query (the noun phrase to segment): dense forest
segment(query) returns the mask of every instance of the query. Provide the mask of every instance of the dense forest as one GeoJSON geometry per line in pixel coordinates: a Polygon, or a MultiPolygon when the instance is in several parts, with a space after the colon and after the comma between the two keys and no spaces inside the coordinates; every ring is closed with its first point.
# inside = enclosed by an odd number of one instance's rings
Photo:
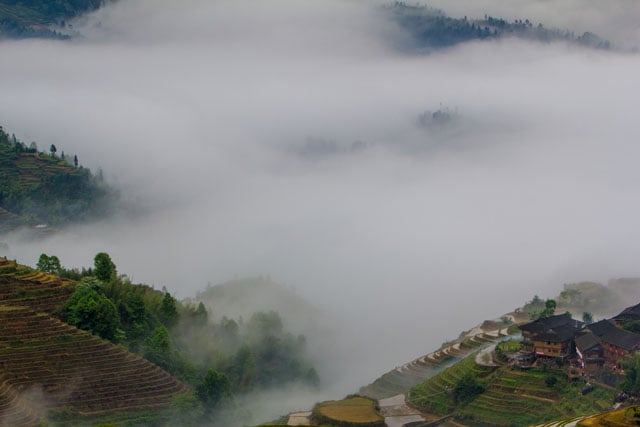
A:
{"type": "Polygon", "coordinates": [[[417,5],[409,5],[403,2],[396,2],[384,8],[395,21],[409,32],[414,43],[413,48],[421,49],[426,51],[453,46],[467,41],[493,39],[505,37],[518,37],[543,42],[563,41],[582,45],[594,48],[609,49],[611,44],[592,33],[587,32],[578,36],[568,30],[550,29],[544,27],[542,23],[535,24],[527,19],[520,19],[510,22],[503,19],[485,15],[484,19],[474,20],[464,18],[454,18],[447,16],[444,12],[427,6],[417,5]]]}
{"type": "MultiPolygon", "coordinates": [[[[115,199],[115,192],[106,185],[100,172],[96,176],[88,169],[81,166],[76,155],[68,155],[61,151],[54,145],[50,145],[48,154],[39,150],[35,141],[28,145],[6,132],[0,127],[0,209],[12,214],[11,218],[20,218],[23,226],[44,223],[58,225],[74,221],[79,221],[103,215],[112,207],[115,199]]],[[[0,230],[3,224],[6,215],[0,215],[0,230]]]]}
{"type": "Polygon", "coordinates": [[[97,9],[103,4],[103,0],[0,0],[0,38],[22,38],[35,37],[58,38],[67,38],[63,31],[68,25],[67,21],[81,14],[97,9]]]}
{"type": "MultiPolygon", "coordinates": [[[[61,275],[78,281],[74,292],[61,309],[58,315],[66,322],[116,343],[156,364],[192,386],[195,393],[180,404],[189,407],[193,423],[209,421],[229,413],[235,417],[242,416],[233,396],[294,383],[317,387],[319,378],[306,353],[306,340],[304,336],[291,334],[287,331],[279,314],[275,312],[255,312],[247,320],[223,317],[215,322],[203,303],[181,302],[165,290],[156,290],[150,286],[131,283],[127,276],[118,274],[114,263],[107,253],[98,253],[94,259],[94,267],[81,269],[63,269],[57,256],[42,254],[37,263],[38,270],[61,275]]],[[[188,421],[181,419],[184,426],[188,421]]]]}

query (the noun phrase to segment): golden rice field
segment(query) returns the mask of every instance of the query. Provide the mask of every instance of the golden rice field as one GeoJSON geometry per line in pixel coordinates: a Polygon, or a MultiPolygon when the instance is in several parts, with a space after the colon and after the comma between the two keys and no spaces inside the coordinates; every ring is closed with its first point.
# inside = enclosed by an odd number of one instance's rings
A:
{"type": "Polygon", "coordinates": [[[323,420],[339,422],[343,424],[347,423],[367,425],[374,425],[377,423],[384,423],[384,418],[380,415],[376,409],[375,401],[371,399],[357,396],[338,401],[325,402],[318,405],[315,412],[323,420]]]}
{"type": "Polygon", "coordinates": [[[583,420],[578,423],[577,426],[582,427],[618,427],[635,426],[640,425],[640,406],[633,406],[631,407],[623,408],[603,413],[583,420]]]}

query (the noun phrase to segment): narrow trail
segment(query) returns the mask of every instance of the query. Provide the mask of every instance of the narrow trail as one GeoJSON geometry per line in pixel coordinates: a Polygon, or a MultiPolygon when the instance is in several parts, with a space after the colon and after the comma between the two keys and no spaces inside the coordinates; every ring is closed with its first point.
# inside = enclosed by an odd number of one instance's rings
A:
{"type": "Polygon", "coordinates": [[[401,427],[410,422],[426,421],[426,418],[417,410],[408,406],[406,403],[406,398],[405,394],[399,394],[389,398],[379,400],[380,411],[382,416],[384,416],[386,425],[389,427],[401,427]]]}
{"type": "Polygon", "coordinates": [[[475,360],[476,365],[491,367],[502,366],[496,362],[493,358],[493,353],[495,350],[498,343],[494,343],[483,349],[477,353],[475,360]]]}

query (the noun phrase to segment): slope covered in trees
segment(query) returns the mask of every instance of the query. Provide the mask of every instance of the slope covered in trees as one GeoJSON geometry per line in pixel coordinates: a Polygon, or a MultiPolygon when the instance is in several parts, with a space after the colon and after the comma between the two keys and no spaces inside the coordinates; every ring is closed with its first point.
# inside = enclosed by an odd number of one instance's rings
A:
{"type": "Polygon", "coordinates": [[[188,386],[146,360],[135,356],[118,346],[56,319],[54,314],[74,292],[75,282],[52,274],[31,269],[0,257],[0,378],[0,425],[35,426],[48,410],[63,411],[66,415],[91,416],[163,408],[168,408],[176,394],[189,392],[188,386]]]}
{"type": "Polygon", "coordinates": [[[100,174],[95,175],[88,169],[81,166],[76,155],[67,155],[51,144],[47,153],[38,150],[36,143],[26,144],[6,132],[0,126],[0,231],[23,225],[34,225],[42,223],[60,225],[65,223],[86,220],[93,216],[104,215],[109,209],[114,199],[114,192],[104,182],[100,174]]]}
{"type": "Polygon", "coordinates": [[[100,253],[95,256],[93,268],[63,269],[57,256],[42,254],[35,270],[0,257],[0,316],[3,326],[0,336],[0,370],[4,376],[0,378],[0,424],[4,421],[23,420],[25,425],[30,425],[48,410],[53,410],[53,425],[79,425],[89,416],[111,421],[131,412],[142,411],[136,418],[137,425],[192,425],[215,422],[225,425],[225,417],[244,417],[247,413],[239,408],[235,397],[249,392],[279,387],[293,382],[315,387],[320,380],[306,354],[306,337],[289,334],[277,312],[256,312],[248,320],[224,318],[214,323],[203,304],[182,303],[166,291],[131,283],[127,276],[117,274],[116,266],[107,253],[100,253]],[[30,398],[31,389],[44,390],[47,405],[36,411],[30,398]],[[65,364],[64,357],[74,363],[65,364]]]}
{"type": "Polygon", "coordinates": [[[577,35],[567,30],[551,29],[544,27],[542,23],[535,24],[527,19],[520,19],[510,22],[504,19],[485,15],[484,19],[473,20],[465,18],[453,18],[448,16],[442,11],[425,6],[417,5],[410,5],[399,1],[384,8],[395,21],[411,35],[415,48],[427,51],[454,46],[460,43],[476,40],[484,40],[508,37],[515,37],[544,42],[564,41],[594,48],[608,49],[611,44],[592,33],[587,32],[581,35],[577,35]]]}

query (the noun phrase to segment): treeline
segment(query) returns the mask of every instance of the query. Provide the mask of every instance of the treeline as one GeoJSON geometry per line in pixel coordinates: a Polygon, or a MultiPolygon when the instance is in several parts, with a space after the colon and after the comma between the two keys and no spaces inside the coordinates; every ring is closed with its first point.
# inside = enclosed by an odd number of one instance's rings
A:
{"type": "Polygon", "coordinates": [[[542,23],[535,24],[527,19],[510,22],[503,19],[485,15],[484,19],[474,20],[463,18],[451,18],[442,11],[421,5],[411,5],[398,1],[386,7],[392,18],[410,33],[417,47],[426,50],[450,47],[463,42],[513,36],[543,42],[566,41],[594,48],[607,49],[611,47],[610,43],[591,33],[587,32],[579,36],[567,30],[551,29],[544,27],[542,23]]]}
{"type": "Polygon", "coordinates": [[[68,222],[89,219],[90,217],[103,215],[110,210],[116,197],[115,192],[106,185],[100,172],[95,176],[90,170],[81,166],[76,155],[67,155],[52,144],[49,148],[49,153],[39,151],[35,141],[28,145],[6,132],[0,126],[0,207],[26,218],[31,223],[63,224],[68,222]]]}
{"type": "Polygon", "coordinates": [[[151,361],[192,386],[195,391],[193,396],[180,404],[192,408],[198,416],[192,422],[210,421],[222,408],[235,407],[234,396],[252,391],[276,387],[295,382],[317,387],[319,380],[318,375],[307,357],[305,336],[287,333],[278,312],[257,312],[247,320],[223,318],[216,323],[202,303],[181,302],[165,290],[160,291],[146,285],[134,284],[124,275],[119,275],[108,253],[99,253],[94,257],[94,267],[80,270],[63,268],[56,256],[41,255],[36,269],[79,280],[74,292],[59,312],[60,317],[65,321],[125,347],[151,361]]]}

